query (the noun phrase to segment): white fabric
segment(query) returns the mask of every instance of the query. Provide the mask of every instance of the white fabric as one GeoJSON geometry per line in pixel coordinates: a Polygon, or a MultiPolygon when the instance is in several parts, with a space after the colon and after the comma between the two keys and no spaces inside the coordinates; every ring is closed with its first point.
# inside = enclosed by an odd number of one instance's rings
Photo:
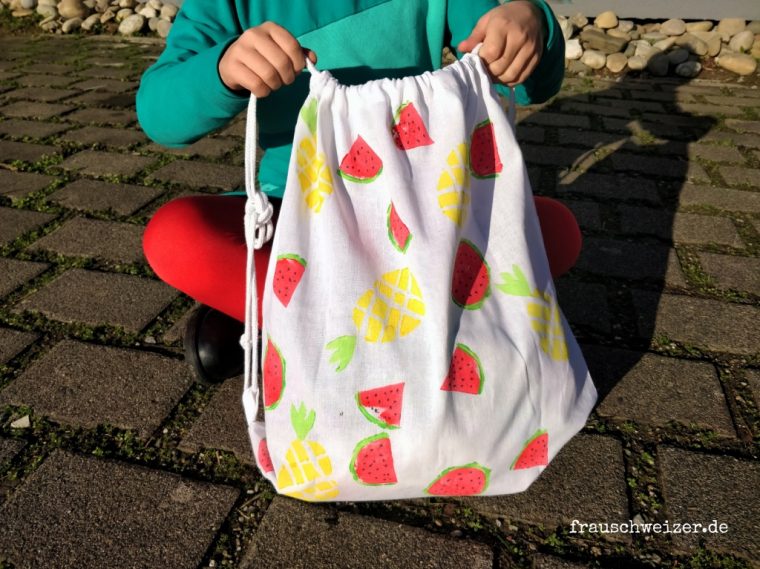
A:
{"type": "MultiPolygon", "coordinates": [[[[525,490],[545,468],[539,447],[548,439],[548,460],[584,425],[597,396],[579,348],[558,308],[525,167],[513,129],[479,57],[473,54],[444,69],[418,76],[374,81],[358,86],[342,86],[327,72],[312,70],[310,93],[296,127],[286,189],[278,221],[264,293],[261,366],[271,364],[264,380],[264,403],[278,391],[280,361],[284,361],[284,388],[261,422],[257,420],[259,401],[254,330],[257,320],[253,262],[249,259],[244,403],[253,450],[261,471],[281,493],[312,500],[386,500],[452,493],[506,494],[525,490]],[[452,288],[462,289],[458,251],[472,246],[482,253],[488,266],[489,295],[464,309],[454,302],[452,288]],[[487,119],[493,124],[498,158],[490,162],[496,176],[479,178],[469,174],[485,156],[481,137],[472,153],[473,132],[487,119]],[[410,102],[425,128],[421,146],[410,148],[394,143],[393,128],[410,102]],[[371,389],[403,384],[399,417],[384,414],[371,389]],[[412,236],[397,228],[395,247],[387,225],[390,204],[412,236]],[[353,168],[346,157],[360,136],[377,158],[369,161],[363,146],[353,168]],[[462,366],[446,389],[453,353],[462,366]],[[371,182],[356,179],[376,172],[379,159],[383,168],[371,182]],[[398,307],[408,320],[395,324],[393,310],[398,307]],[[398,290],[389,295],[386,281],[393,280],[398,290]],[[377,342],[371,323],[383,325],[377,342]],[[521,452],[532,438],[530,453],[521,452]],[[483,385],[478,394],[470,386],[483,385]]],[[[255,229],[270,218],[254,192],[255,127],[249,128],[246,153],[247,185],[252,205],[246,209],[246,234],[251,252],[260,242],[255,229]]],[[[256,118],[253,101],[248,125],[256,118]]],[[[479,298],[473,291],[464,304],[479,298]]]]}

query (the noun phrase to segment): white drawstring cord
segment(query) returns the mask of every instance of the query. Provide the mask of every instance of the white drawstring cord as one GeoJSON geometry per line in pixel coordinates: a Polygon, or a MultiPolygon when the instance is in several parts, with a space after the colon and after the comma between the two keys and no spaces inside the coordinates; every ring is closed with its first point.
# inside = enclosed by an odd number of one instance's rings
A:
{"type": "Polygon", "coordinates": [[[240,341],[244,351],[244,367],[245,379],[243,402],[249,424],[255,422],[258,414],[259,395],[258,378],[258,298],[254,257],[254,250],[259,249],[272,238],[274,230],[272,221],[273,209],[266,195],[256,187],[256,160],[257,138],[256,97],[252,94],[250,98],[247,113],[245,148],[245,181],[247,198],[244,219],[244,228],[247,247],[246,276],[246,300],[244,333],[240,341]]]}

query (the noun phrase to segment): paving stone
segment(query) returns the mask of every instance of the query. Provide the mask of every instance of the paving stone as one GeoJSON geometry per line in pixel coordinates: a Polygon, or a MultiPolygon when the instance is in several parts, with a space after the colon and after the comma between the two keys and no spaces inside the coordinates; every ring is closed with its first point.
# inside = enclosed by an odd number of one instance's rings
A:
{"type": "Polygon", "coordinates": [[[720,174],[727,183],[731,185],[748,185],[756,188],[760,188],[760,170],[756,169],[732,166],[723,166],[719,168],[720,174]]]}
{"type": "Polygon", "coordinates": [[[716,162],[737,163],[744,164],[746,161],[740,152],[736,148],[718,145],[698,144],[689,144],[689,158],[693,159],[697,157],[716,162]]]}
{"type": "Polygon", "coordinates": [[[703,142],[725,142],[727,141],[735,145],[753,148],[760,148],[760,135],[749,133],[738,133],[734,131],[722,130],[712,130],[700,140],[703,142]]]}
{"type": "Polygon", "coordinates": [[[101,424],[136,430],[143,437],[148,437],[155,432],[193,382],[190,369],[180,361],[147,352],[93,345],[67,340],[63,340],[29,366],[23,373],[0,392],[0,404],[26,405],[32,407],[36,414],[43,414],[63,424],[91,428],[101,424]]]}
{"type": "Polygon", "coordinates": [[[740,211],[756,213],[760,213],[760,193],[755,192],[695,185],[687,183],[683,187],[679,195],[680,204],[685,206],[692,205],[709,205],[719,209],[731,211],[740,211]]]}
{"type": "Polygon", "coordinates": [[[544,143],[546,134],[544,128],[537,126],[533,126],[518,124],[516,132],[517,139],[520,143],[525,142],[544,143]]]}
{"type": "Polygon", "coordinates": [[[9,462],[25,447],[25,441],[0,437],[0,473],[4,469],[9,462]]]}
{"type": "Polygon", "coordinates": [[[49,103],[56,102],[79,93],[79,91],[67,89],[59,89],[48,87],[25,87],[9,92],[5,96],[10,99],[16,99],[37,101],[49,103]]]}
{"type": "Polygon", "coordinates": [[[661,203],[655,182],[648,179],[631,177],[620,174],[603,174],[588,172],[582,175],[570,184],[557,186],[559,191],[568,191],[610,200],[639,200],[655,204],[661,203]]]}
{"type": "Polygon", "coordinates": [[[85,108],[74,112],[66,116],[66,120],[83,124],[93,124],[124,127],[133,124],[137,119],[135,112],[128,110],[118,110],[102,108],[85,108]]]}
{"type": "Polygon", "coordinates": [[[689,131],[697,133],[707,132],[711,128],[718,122],[716,118],[709,116],[674,114],[665,114],[643,113],[641,119],[643,122],[660,123],[675,127],[680,127],[689,131]]]}
{"type": "Polygon", "coordinates": [[[243,389],[243,377],[239,377],[224,381],[200,416],[180,442],[180,449],[190,452],[195,452],[203,448],[226,450],[232,452],[242,461],[249,464],[255,464],[241,400],[243,389]]]}
{"type": "Polygon", "coordinates": [[[132,154],[111,153],[99,151],[85,150],[71,156],[64,161],[61,166],[68,170],[77,170],[86,175],[99,176],[113,175],[120,176],[133,176],[154,162],[155,159],[132,154]]]}
{"type": "Polygon", "coordinates": [[[709,182],[709,177],[698,164],[684,160],[655,156],[617,152],[611,155],[612,167],[616,170],[633,171],[644,174],[681,180],[688,180],[709,182]]]}
{"type": "Polygon", "coordinates": [[[116,262],[135,263],[143,260],[142,247],[142,236],[145,228],[135,224],[102,221],[77,217],[68,221],[58,229],[37,241],[29,248],[34,251],[46,250],[67,256],[99,258],[116,262]]]}
{"type": "Polygon", "coordinates": [[[9,498],[0,508],[0,549],[15,567],[76,567],[80,569],[123,569],[139,567],[171,567],[175,569],[195,569],[199,565],[239,494],[239,490],[231,487],[195,481],[164,472],[112,461],[80,456],[57,449],[9,498]]]}
{"type": "Polygon", "coordinates": [[[673,229],[673,238],[678,243],[702,244],[715,243],[741,248],[743,244],[732,221],[727,218],[686,213],[677,213],[674,220],[673,229]]]}
{"type": "Polygon", "coordinates": [[[522,121],[527,124],[535,124],[544,126],[559,127],[567,127],[589,129],[591,125],[589,117],[580,115],[549,112],[535,112],[531,114],[522,121]]]}
{"type": "Polygon", "coordinates": [[[670,537],[678,550],[690,552],[697,548],[700,540],[704,540],[709,549],[741,556],[754,562],[760,561],[760,541],[756,538],[760,532],[760,503],[757,499],[757,490],[760,486],[760,464],[747,461],[728,456],[715,456],[668,447],[659,447],[658,460],[663,479],[663,493],[668,520],[708,524],[714,520],[727,524],[728,531],[724,533],[673,533],[670,537]]]}
{"type": "Polygon", "coordinates": [[[760,370],[745,370],[744,375],[747,382],[754,398],[755,402],[756,408],[760,409],[760,370]]]}
{"type": "Polygon", "coordinates": [[[0,363],[5,363],[14,357],[26,348],[39,337],[37,334],[0,327],[0,363]]]}
{"type": "Polygon", "coordinates": [[[587,564],[581,564],[569,561],[557,557],[541,554],[533,555],[533,560],[532,569],[585,569],[590,566],[587,564]]]}
{"type": "Polygon", "coordinates": [[[732,221],[728,218],[678,212],[674,214],[667,210],[627,206],[619,206],[621,230],[626,233],[655,235],[663,239],[671,240],[679,243],[698,244],[714,243],[738,247],[743,244],[732,221]]]}
{"type": "Polygon", "coordinates": [[[51,123],[18,119],[9,119],[4,121],[0,121],[0,134],[20,138],[28,137],[37,139],[47,137],[64,131],[72,127],[66,124],[51,123]]]}
{"type": "Polygon", "coordinates": [[[604,395],[595,411],[601,416],[624,420],[632,420],[642,424],[665,426],[672,420],[687,426],[695,425],[699,428],[711,429],[724,437],[736,437],[731,418],[715,368],[711,364],[601,347],[584,346],[583,350],[596,385],[605,385],[604,395]]]}
{"type": "MultiPolygon", "coordinates": [[[[245,112],[240,115],[239,114],[240,118],[230,123],[218,133],[223,136],[229,136],[243,138],[245,137],[246,129],[246,116],[245,112]]],[[[518,123],[518,129],[520,126],[518,123]]]]}
{"type": "Polygon", "coordinates": [[[124,67],[124,63],[112,62],[107,66],[99,65],[94,65],[87,69],[76,72],[81,77],[117,80],[121,82],[138,74],[133,68],[124,67]]]}
{"type": "Polygon", "coordinates": [[[47,119],[60,116],[73,109],[74,107],[68,105],[53,103],[32,102],[24,101],[17,101],[0,108],[0,114],[13,118],[28,118],[47,119]]]}
{"type": "Polygon", "coordinates": [[[735,130],[739,132],[752,132],[760,134],[760,122],[756,121],[752,121],[735,119],[726,119],[725,124],[726,126],[735,130]]]}
{"type": "Polygon", "coordinates": [[[760,258],[723,255],[704,252],[700,252],[699,257],[703,270],[715,280],[719,287],[724,289],[728,288],[760,295],[760,258]]]}
{"type": "Polygon", "coordinates": [[[55,215],[11,208],[0,207],[0,245],[6,244],[25,233],[46,223],[55,217],[55,215]]]}
{"type": "Polygon", "coordinates": [[[64,140],[86,145],[100,144],[112,147],[124,147],[140,143],[147,142],[147,137],[139,131],[123,129],[89,126],[83,128],[70,131],[61,137],[64,140]]]}
{"type": "MultiPolygon", "coordinates": [[[[594,148],[601,144],[604,145],[615,143],[623,139],[622,136],[604,132],[582,129],[567,129],[562,128],[557,129],[558,139],[558,143],[562,145],[571,144],[594,148]]],[[[542,143],[543,139],[535,141],[542,143]]]]}
{"type": "Polygon", "coordinates": [[[738,354],[755,354],[760,352],[760,336],[756,333],[757,323],[760,319],[760,309],[751,306],[678,295],[660,294],[649,291],[636,290],[631,293],[638,313],[638,326],[640,335],[648,339],[659,334],[684,344],[706,350],[738,354]]]}
{"type": "Polygon", "coordinates": [[[62,64],[46,63],[38,63],[23,67],[23,71],[26,73],[52,74],[59,75],[69,75],[74,71],[72,66],[62,64]]]}
{"type": "Polygon", "coordinates": [[[133,213],[155,199],[163,193],[161,189],[127,184],[115,184],[94,180],[81,179],[73,182],[49,196],[49,200],[65,207],[79,210],[92,211],[106,211],[110,210],[121,215],[129,215],[133,213]]]}
{"type": "Polygon", "coordinates": [[[627,117],[631,116],[631,109],[619,106],[612,106],[596,103],[591,103],[569,100],[564,100],[561,104],[561,110],[587,115],[591,115],[619,117],[627,117]]]}
{"type": "MultiPolygon", "coordinates": [[[[524,492],[518,494],[460,499],[464,504],[486,515],[495,515],[512,520],[541,524],[550,529],[559,525],[568,525],[575,519],[587,523],[592,521],[623,522],[629,519],[629,513],[622,448],[619,442],[612,438],[602,436],[579,434],[574,437],[559,453],[535,482],[524,492]]],[[[630,536],[623,534],[606,534],[605,537],[614,540],[630,541],[630,536]]]]}
{"type": "Polygon", "coordinates": [[[19,72],[11,71],[3,71],[1,66],[0,69],[0,82],[9,82],[17,78],[21,75],[19,72]]]}
{"type": "Polygon", "coordinates": [[[135,98],[134,94],[115,93],[99,91],[89,91],[67,100],[66,102],[81,105],[101,107],[134,108],[135,104],[135,98]]]}
{"type": "Polygon", "coordinates": [[[32,193],[40,190],[48,186],[55,178],[41,174],[18,172],[0,169],[0,194],[15,200],[20,199],[32,193]]]}
{"type": "Polygon", "coordinates": [[[27,261],[23,261],[12,259],[0,258],[0,297],[5,296],[29,280],[33,279],[47,269],[49,265],[42,263],[27,261]]]}
{"type": "Polygon", "coordinates": [[[70,269],[38,291],[25,298],[16,305],[16,311],[27,310],[38,311],[53,319],[65,322],[79,322],[93,325],[106,324],[123,327],[127,331],[137,333],[149,323],[179,294],[166,285],[156,281],[129,275],[97,272],[78,269],[70,269]]]}
{"type": "Polygon", "coordinates": [[[195,304],[192,308],[185,313],[161,338],[162,342],[168,344],[174,344],[182,341],[187,323],[195,310],[201,305],[195,304]]]}
{"type": "Polygon", "coordinates": [[[176,160],[152,173],[152,178],[197,188],[204,187],[218,188],[224,190],[233,190],[244,185],[244,172],[242,168],[218,164],[176,160]]]}
{"type": "Polygon", "coordinates": [[[603,285],[573,281],[566,278],[560,278],[556,284],[560,305],[565,316],[571,324],[587,326],[603,332],[609,333],[611,329],[610,315],[607,300],[607,290],[603,285]]]}
{"type": "Polygon", "coordinates": [[[678,263],[676,254],[674,250],[665,245],[631,242],[611,239],[591,238],[586,238],[577,264],[578,268],[599,274],[628,279],[636,279],[651,278],[671,284],[681,284],[672,281],[675,270],[672,266],[678,263]]]}
{"type": "Polygon", "coordinates": [[[603,117],[602,121],[605,131],[620,131],[630,135],[635,132],[645,131],[658,138],[671,139],[680,139],[688,136],[690,131],[676,125],[665,124],[660,122],[648,122],[634,121],[607,117],[603,117]]]}
{"type": "Polygon", "coordinates": [[[601,223],[600,208],[599,204],[592,202],[586,202],[571,200],[561,202],[565,205],[573,212],[579,225],[583,229],[592,229],[596,230],[601,229],[601,223]]]}
{"type": "Polygon", "coordinates": [[[709,103],[719,106],[748,107],[760,107],[760,103],[757,99],[746,97],[709,95],[704,98],[709,103]]]}
{"type": "Polygon", "coordinates": [[[559,146],[526,144],[522,144],[521,148],[525,161],[530,164],[534,164],[561,167],[568,167],[574,164],[587,151],[577,148],[571,148],[559,146]]]}
{"type": "Polygon", "coordinates": [[[54,146],[38,144],[0,140],[0,162],[11,162],[17,160],[27,162],[35,162],[46,155],[52,156],[58,153],[58,149],[54,146]]]}
{"type": "Polygon", "coordinates": [[[677,105],[679,112],[699,116],[704,116],[715,117],[719,116],[734,117],[740,116],[744,114],[743,108],[736,106],[732,106],[697,103],[680,103],[677,105]]]}
{"type": "Polygon", "coordinates": [[[15,80],[17,83],[24,86],[35,87],[64,87],[70,85],[76,78],[69,76],[58,76],[42,74],[25,74],[15,80]]]}
{"type": "Polygon", "coordinates": [[[72,87],[82,90],[95,90],[108,91],[118,93],[123,93],[137,90],[138,83],[133,81],[125,81],[109,78],[92,78],[73,84],[72,87]]]}
{"type": "Polygon", "coordinates": [[[150,145],[146,149],[150,151],[159,152],[182,156],[201,157],[211,159],[218,159],[237,148],[240,144],[239,140],[228,138],[212,138],[206,137],[186,147],[179,149],[175,149],[164,147],[155,143],[150,145]]]}
{"type": "Polygon", "coordinates": [[[491,569],[493,565],[493,553],[487,546],[476,542],[433,534],[422,529],[375,518],[348,513],[339,513],[320,505],[308,504],[277,496],[269,507],[250,546],[240,563],[241,569],[251,569],[281,567],[291,569],[308,569],[322,567],[349,569],[387,569],[405,567],[451,569],[465,567],[469,569],[491,569]]]}

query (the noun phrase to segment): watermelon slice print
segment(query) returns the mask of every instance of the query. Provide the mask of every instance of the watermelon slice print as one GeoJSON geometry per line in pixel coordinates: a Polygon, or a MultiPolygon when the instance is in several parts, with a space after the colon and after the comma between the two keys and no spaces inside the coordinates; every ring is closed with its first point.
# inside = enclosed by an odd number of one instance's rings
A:
{"type": "Polygon", "coordinates": [[[280,301],[284,307],[287,307],[305,271],[307,263],[303,258],[295,254],[278,255],[273,282],[273,289],[276,296],[280,301]]]}
{"type": "Polygon", "coordinates": [[[461,343],[457,343],[450,364],[450,368],[441,388],[441,390],[471,394],[478,394],[482,393],[485,378],[481,363],[478,357],[471,348],[461,343]]]}
{"type": "Polygon", "coordinates": [[[266,439],[262,439],[259,443],[257,451],[257,457],[260,468],[265,473],[273,472],[274,468],[268,448],[266,441],[266,439]]]}
{"type": "Polygon", "coordinates": [[[286,363],[279,350],[269,337],[268,339],[264,357],[263,374],[263,396],[265,409],[269,411],[274,410],[281,401],[283,392],[285,387],[285,373],[286,363]]]}
{"type": "Polygon", "coordinates": [[[349,151],[343,158],[340,164],[338,172],[341,177],[350,181],[358,183],[368,183],[374,181],[381,174],[383,167],[382,161],[379,157],[370,147],[361,136],[358,136],[352,145],[349,151]]]}
{"type": "Polygon", "coordinates": [[[461,239],[455,258],[451,292],[453,302],[460,307],[470,310],[479,309],[490,294],[490,270],[482,254],[474,244],[466,239],[461,239]]]}
{"type": "Polygon", "coordinates": [[[359,442],[354,451],[350,466],[350,471],[357,482],[367,485],[388,485],[397,483],[397,479],[392,454],[390,441],[386,432],[366,438],[359,442]]]}
{"type": "Polygon", "coordinates": [[[397,429],[400,425],[404,386],[405,384],[402,382],[373,389],[358,392],[356,396],[357,405],[362,414],[371,422],[385,429],[397,429]]]}
{"type": "Polygon", "coordinates": [[[412,235],[404,222],[400,218],[395,206],[392,201],[388,208],[386,222],[388,230],[388,235],[392,245],[397,250],[402,253],[406,253],[412,238],[412,235]]]}
{"type": "Polygon", "coordinates": [[[477,178],[494,178],[503,170],[503,165],[500,159],[496,142],[493,125],[489,118],[477,125],[472,133],[469,158],[470,164],[470,170],[473,176],[477,178]]]}
{"type": "Polygon", "coordinates": [[[548,434],[546,430],[538,430],[525,444],[522,451],[512,464],[510,468],[512,470],[526,469],[541,466],[546,466],[548,463],[548,434]]]}
{"type": "Polygon", "coordinates": [[[443,471],[424,491],[428,494],[438,496],[468,496],[481,494],[488,488],[491,470],[475,462],[467,464],[448,468],[443,471]]]}
{"type": "Polygon", "coordinates": [[[410,150],[419,147],[433,144],[433,140],[431,139],[419,113],[411,102],[406,102],[399,107],[395,115],[394,119],[396,123],[392,126],[391,131],[394,142],[397,147],[402,150],[410,150]]]}

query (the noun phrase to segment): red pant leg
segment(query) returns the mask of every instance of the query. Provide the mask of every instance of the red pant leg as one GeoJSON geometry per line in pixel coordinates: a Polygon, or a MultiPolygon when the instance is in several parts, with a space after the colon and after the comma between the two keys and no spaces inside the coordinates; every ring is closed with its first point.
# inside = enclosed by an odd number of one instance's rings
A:
{"type": "Polygon", "coordinates": [[[568,271],[575,265],[582,247],[582,236],[577,222],[574,215],[568,208],[558,201],[550,198],[542,197],[534,197],[535,204],[552,276],[555,279],[568,271]]]}
{"type": "MultiPolygon", "coordinates": [[[[198,301],[241,321],[245,319],[245,283],[246,247],[243,223],[245,202],[245,197],[221,196],[193,196],[173,200],[160,208],[150,221],[144,233],[143,244],[145,256],[153,270],[163,281],[198,301]]],[[[260,319],[263,290],[271,249],[271,242],[255,252],[255,259],[260,319]]],[[[274,207],[278,211],[278,202],[272,200],[274,207]]]]}
{"type": "MultiPolygon", "coordinates": [[[[191,297],[240,321],[244,321],[246,248],[243,225],[245,198],[224,196],[194,196],[174,200],[161,207],[148,224],[143,239],[144,253],[151,267],[163,281],[191,297]]],[[[556,278],[571,268],[576,261],[581,249],[581,234],[574,216],[570,210],[556,200],[536,196],[535,202],[552,276],[556,278]]],[[[260,320],[263,291],[271,250],[271,241],[255,253],[255,258],[260,320]]],[[[277,213],[279,203],[272,200],[277,213]]]]}

